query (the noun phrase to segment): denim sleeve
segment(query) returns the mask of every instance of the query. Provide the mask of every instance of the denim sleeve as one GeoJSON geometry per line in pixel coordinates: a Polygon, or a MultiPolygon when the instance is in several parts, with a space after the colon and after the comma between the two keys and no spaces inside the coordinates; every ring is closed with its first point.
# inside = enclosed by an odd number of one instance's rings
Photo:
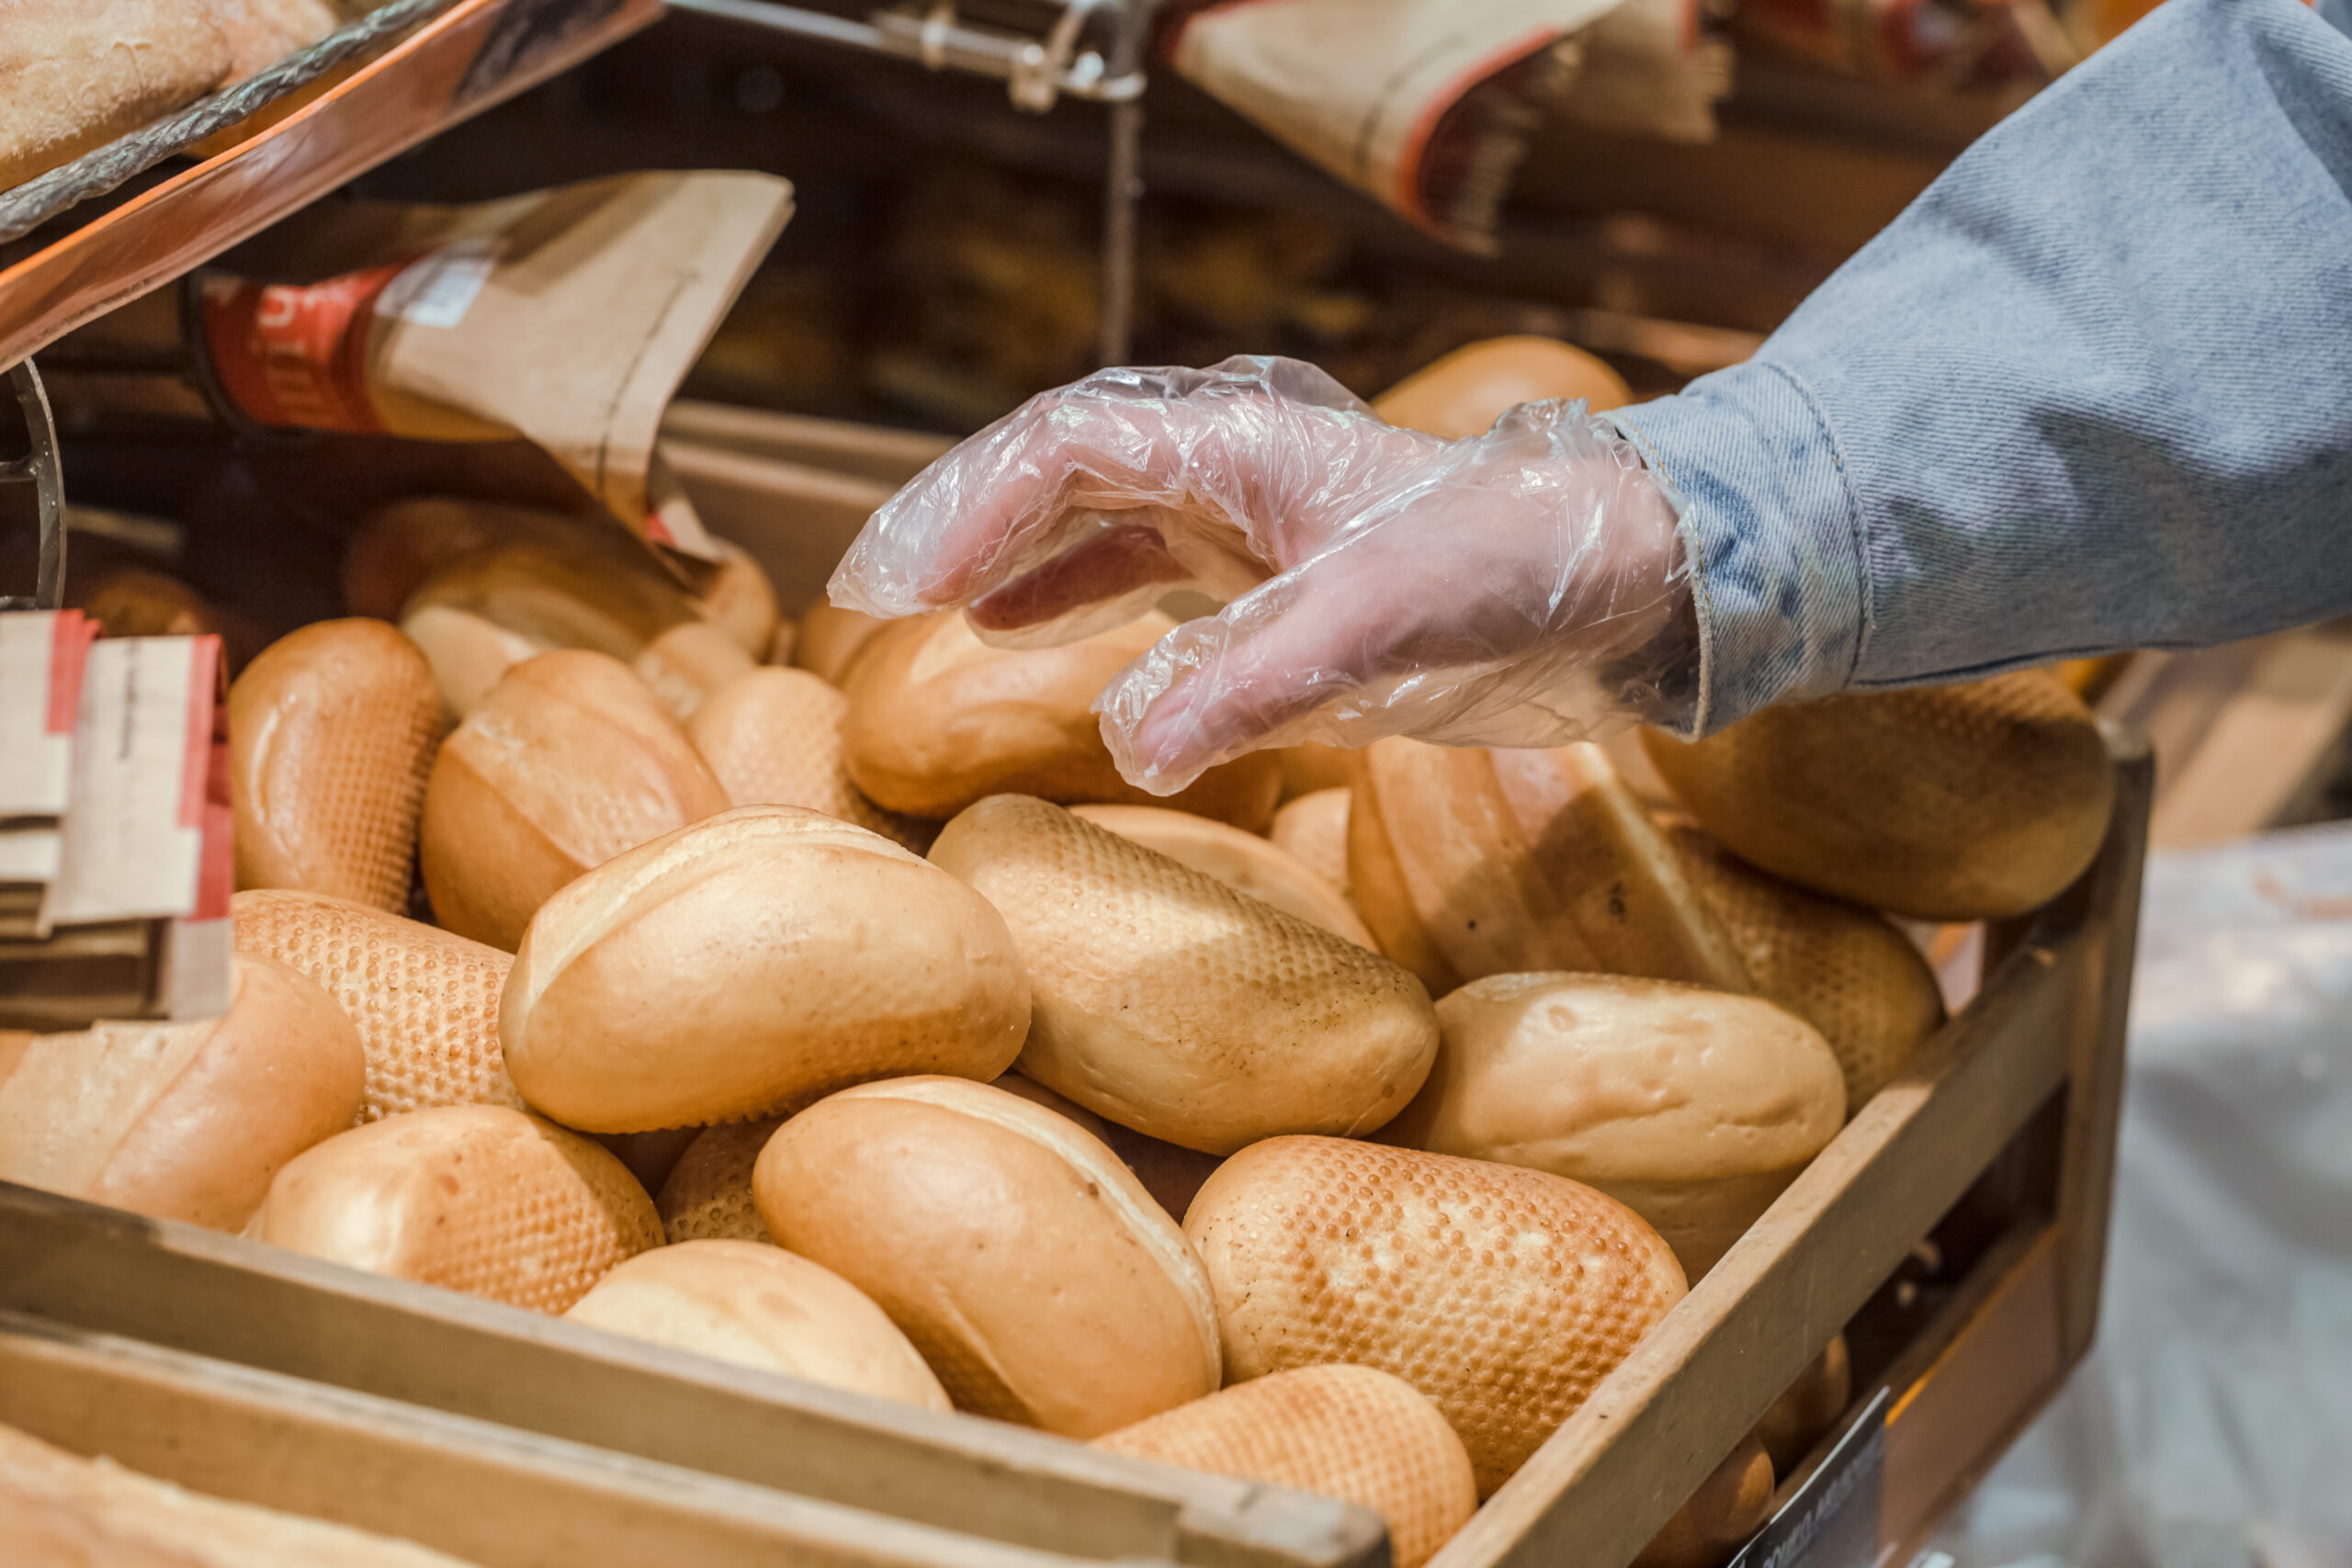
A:
{"type": "Polygon", "coordinates": [[[1702,668],[1684,731],[1716,729],[1778,698],[1966,678],[2055,657],[2226,641],[2352,611],[2352,39],[2293,0],[2173,0],[1991,131],[1800,308],[1751,360],[1616,417],[1675,497],[1697,573],[1702,668]]]}

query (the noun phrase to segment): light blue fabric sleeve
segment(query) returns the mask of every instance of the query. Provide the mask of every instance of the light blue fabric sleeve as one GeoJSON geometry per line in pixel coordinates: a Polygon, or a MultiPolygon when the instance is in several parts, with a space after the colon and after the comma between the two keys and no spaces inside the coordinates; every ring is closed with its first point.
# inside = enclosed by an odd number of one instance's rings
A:
{"type": "Polygon", "coordinates": [[[1964,678],[2054,657],[2225,641],[2352,611],[2352,39],[2294,0],[2173,0],[1984,136],[1898,219],[1809,299],[1751,360],[1615,417],[1675,496],[1697,572],[1702,674],[1680,728],[1714,730],[1778,698],[1964,678]]]}

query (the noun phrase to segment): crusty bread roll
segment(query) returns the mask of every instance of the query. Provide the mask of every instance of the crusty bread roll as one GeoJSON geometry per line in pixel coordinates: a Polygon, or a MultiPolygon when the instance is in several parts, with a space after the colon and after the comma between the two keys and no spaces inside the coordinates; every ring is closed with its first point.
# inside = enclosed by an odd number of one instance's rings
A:
{"type": "Polygon", "coordinates": [[[696,604],[706,620],[722,631],[754,661],[768,661],[779,626],[779,610],[772,583],[759,563],[741,547],[724,539],[716,541],[723,558],[703,582],[696,604]]]}
{"type": "Polygon", "coordinates": [[[425,496],[400,499],[374,509],[358,523],[345,547],[341,572],[344,601],[348,613],[397,622],[417,590],[437,573],[465,556],[504,543],[526,540],[551,547],[578,546],[590,524],[543,509],[458,497],[425,496]]]}
{"type": "Polygon", "coordinates": [[[791,658],[795,666],[807,670],[836,686],[845,686],[851,666],[876,637],[894,622],[835,605],[821,597],[802,611],[791,658]]]}
{"type": "Polygon", "coordinates": [[[1020,1070],[1109,1120],[1183,1146],[1219,1155],[1280,1132],[1365,1133],[1391,1119],[1419,1088],[1436,1047],[1435,1018],[1419,982],[1376,954],[1042,801],[1025,796],[994,796],[951,820],[932,852],[933,862],[961,877],[1005,916],[1032,988],[1034,1013],[1020,1070]]]}
{"type": "Polygon", "coordinates": [[[845,683],[852,705],[843,732],[847,767],[861,789],[880,805],[915,816],[947,818],[990,794],[1021,793],[1060,803],[1091,802],[1170,806],[1261,832],[1270,822],[1280,788],[1280,761],[1270,753],[1253,753],[1211,770],[1171,797],[1156,797],[1127,783],[1116,771],[1091,705],[1110,679],[1174,626],[1167,616],[1155,612],[1120,627],[1063,646],[1029,649],[997,648],[981,641],[960,614],[944,614],[893,624],[860,654],[845,683]]]}
{"type": "Polygon", "coordinates": [[[1504,412],[1525,401],[1584,398],[1595,412],[1615,408],[1632,400],[1625,381],[1605,361],[1563,342],[1537,336],[1521,335],[1485,340],[1453,351],[1400,381],[1373,401],[1374,410],[1389,423],[1454,439],[1483,435],[1504,412]]]}
{"type": "Polygon", "coordinates": [[[11,188],[202,96],[227,79],[234,60],[232,42],[220,24],[213,0],[0,0],[0,191],[11,188]]]}
{"type": "Polygon", "coordinates": [[[1374,938],[1336,886],[1278,845],[1232,826],[1166,807],[1123,805],[1080,805],[1071,807],[1072,814],[1166,856],[1338,936],[1376,952],[1374,938]]]}
{"type": "Polygon", "coordinates": [[[1272,841],[1327,881],[1355,907],[1348,863],[1348,827],[1351,789],[1328,788],[1299,795],[1279,807],[1268,834],[1272,841]]]}
{"type": "Polygon", "coordinates": [[[1346,1361],[1401,1376],[1437,1405],[1467,1447],[1482,1497],[1504,1482],[1686,1292],[1671,1249],[1632,1211],[1591,1189],[1545,1172],[1329,1137],[1282,1137],[1257,1144],[1225,1162],[1193,1201],[1183,1229],[1203,1260],[1216,1298],[1228,1382],[1303,1366],[1346,1361]]]}
{"type": "Polygon", "coordinates": [[[1333,1365],[1303,1368],[1248,1381],[1097,1439],[1094,1446],[1114,1453],[1329,1495],[1366,1506],[1387,1522],[1395,1568],[1419,1568],[1468,1518],[1478,1504],[1472,1467],[1461,1440],[1434,1405],[1401,1379],[1369,1367],[1333,1365]]]}
{"type": "Polygon", "coordinates": [[[103,636],[113,637],[210,635],[220,637],[225,667],[233,678],[269,640],[266,633],[251,618],[213,602],[188,584],[168,575],[134,567],[120,567],[104,574],[85,593],[70,582],[67,602],[98,622],[103,636]]]}
{"type": "Polygon", "coordinates": [[[1942,1024],[1946,1013],[1934,972],[1911,941],[1870,909],[1804,889],[1747,865],[1693,826],[1674,823],[1664,829],[1686,877],[1730,936],[1759,993],[1813,1023],[1827,1041],[1846,1078],[1849,1118],[1906,1066],[1920,1044],[1942,1024]]]}
{"type": "Polygon", "coordinates": [[[538,1118],[498,1105],[425,1109],[345,1132],[313,1147],[280,1169],[245,1234],[265,1242],[374,1273],[415,1280],[550,1314],[563,1313],[617,1261],[662,1244],[663,1233],[651,1200],[616,1158],[590,1140],[538,1118]]]}
{"type": "Polygon", "coordinates": [[[1283,776],[1282,798],[1285,803],[1306,795],[1329,789],[1347,789],[1352,786],[1358,753],[1353,750],[1306,741],[1277,750],[1283,776]]]}
{"type": "Polygon", "coordinates": [[[863,1079],[924,1072],[990,1079],[1011,1066],[1031,1021],[1029,989],[1004,919],[967,886],[882,837],[800,807],[741,807],[620,854],[560,890],[533,918],[503,995],[500,1031],[509,1074],[530,1104],[570,1126],[591,1132],[627,1132],[777,1114],[863,1079]]]}
{"type": "Polygon", "coordinates": [[[1634,1559],[1631,1568],[1722,1568],[1769,1517],[1775,1483],[1774,1465],[1752,1434],[1736,1447],[1634,1559]]]}
{"type": "Polygon", "coordinates": [[[535,912],[557,888],[627,850],[727,808],[726,794],[645,683],[622,664],[600,653],[568,650],[541,655],[514,667],[442,746],[429,778],[420,840],[422,871],[436,918],[448,930],[513,951],[535,912]]]}
{"type": "Polygon", "coordinates": [[[1672,1245],[1687,1279],[1700,1279],[1844,1123],[1845,1083],[1827,1044],[1808,1023],[1768,1001],[1673,983],[1613,976],[1535,974],[1488,976],[1454,991],[1437,1004],[1444,1042],[1422,1093],[1381,1135],[1411,1147],[1539,1168],[1596,1187],[1636,1211],[1672,1245]]]}
{"type": "Polygon", "coordinates": [[[617,1264],[564,1314],[574,1321],[738,1364],[943,1411],[951,1408],[945,1392],[913,1346],[872,1300],[830,1269],[770,1244],[713,1238],[662,1247],[617,1264]]]}
{"type": "Polygon", "coordinates": [[[788,805],[819,811],[884,835],[920,853],[934,837],[937,825],[876,807],[851,781],[843,762],[841,730],[849,702],[839,690],[808,671],[767,667],[747,671],[711,694],[686,721],[686,734],[736,806],[788,805]]]}
{"type": "Polygon", "coordinates": [[[1915,919],[1955,921],[2018,915],[2052,898],[2087,868],[2103,837],[2113,803],[2113,771],[2092,714],[2060,682],[2043,671],[2022,671],[1964,685],[1838,696],[1770,707],[1696,744],[1645,731],[1644,742],[1661,774],[1702,827],[1742,859],[1802,886],[1915,919]]]}
{"type": "Polygon", "coordinates": [[[920,1076],[860,1086],[830,1097],[786,1122],[760,1155],[753,1181],[758,1208],[775,1241],[835,1270],[875,1299],[922,1351],[958,1407],[1081,1438],[1097,1436],[1213,1392],[1218,1383],[1219,1345],[1207,1281],[1182,1234],[1107,1147],[1071,1122],[1014,1094],[964,1079],[920,1076]]]}
{"type": "Polygon", "coordinates": [[[752,1172],[761,1150],[783,1122],[779,1116],[705,1127],[681,1156],[657,1195],[657,1207],[667,1240],[673,1245],[694,1240],[724,1239],[766,1243],[772,1239],[758,1213],[752,1193],[752,1172]]]}
{"type": "Polygon", "coordinates": [[[1833,1337],[1826,1348],[1760,1417],[1754,1431],[1778,1474],[1791,1474],[1838,1422],[1852,1397],[1849,1348],[1843,1334],[1833,1337]]]}
{"type": "Polygon", "coordinates": [[[795,667],[795,655],[799,642],[799,626],[789,618],[778,620],[763,661],[768,665],[777,667],[795,667]]]}
{"type": "Polygon", "coordinates": [[[266,957],[247,954],[234,960],[232,1006],[221,1019],[181,1025],[105,1023],[79,1033],[14,1036],[14,1046],[0,1043],[0,1179],[214,1229],[237,1230],[253,1214],[279,1168],[301,1151],[350,1126],[360,1111],[365,1068],[359,1039],[332,998],[304,976],[266,957]]]}
{"type": "Polygon", "coordinates": [[[1696,897],[1649,814],[1620,783],[1599,748],[1587,744],[1535,751],[1436,747],[1399,736],[1365,749],[1348,817],[1351,887],[1358,908],[1386,954],[1415,972],[1436,996],[1486,975],[1549,970],[1596,971],[1687,980],[1733,991],[1750,988],[1737,953],[1713,916],[1696,897]]]}
{"type": "Polygon", "coordinates": [[[291,966],[326,989],[355,1025],[365,1053],[366,1077],[363,1119],[373,1120],[434,1106],[492,1103],[521,1108],[524,1103],[505,1074],[497,1034],[499,1000],[512,961],[508,953],[412,919],[319,895],[266,889],[239,893],[232,902],[237,952],[263,954],[291,966]]]}
{"type": "Polygon", "coordinates": [[[236,880],[240,887],[295,889],[343,897],[392,912],[406,909],[425,784],[445,724],[440,701],[426,659],[408,638],[383,622],[356,618],[310,624],[269,646],[234,682],[228,696],[236,880]]]}

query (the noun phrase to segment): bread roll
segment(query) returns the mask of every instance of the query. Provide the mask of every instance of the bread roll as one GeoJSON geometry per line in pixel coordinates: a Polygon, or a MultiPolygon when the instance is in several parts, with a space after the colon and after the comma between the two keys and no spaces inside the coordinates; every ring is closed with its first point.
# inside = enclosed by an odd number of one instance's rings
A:
{"type": "Polygon", "coordinates": [[[1770,1457],[1775,1472],[1790,1475],[1836,1426],[1851,1400],[1851,1370],[1849,1346],[1842,1334],[1833,1337],[1826,1347],[1769,1408],[1756,1425],[1755,1435],[1770,1457]]]}
{"type": "Polygon", "coordinates": [[[224,82],[233,63],[232,43],[219,23],[212,0],[74,0],[71,4],[0,0],[0,190],[10,189],[193,101],[224,82]]]}
{"type": "Polygon", "coordinates": [[[835,605],[821,597],[802,611],[792,655],[794,664],[837,686],[845,686],[850,668],[872,640],[894,622],[835,605]]]}
{"type": "Polygon", "coordinates": [[[224,665],[233,678],[270,639],[252,618],[215,604],[188,584],[164,574],[124,566],[105,574],[84,594],[69,584],[67,602],[100,623],[101,635],[111,637],[212,635],[220,638],[224,665]]]}
{"type": "Polygon", "coordinates": [[[1752,1434],[1741,1441],[1634,1559],[1631,1568],[1722,1568],[1769,1517],[1775,1483],[1773,1464],[1752,1434]]]}
{"type": "Polygon", "coordinates": [[[637,845],[727,808],[725,793],[646,684],[617,661],[599,653],[569,649],[539,656],[514,667],[442,746],[429,779],[421,835],[421,869],[437,919],[449,930],[512,952],[540,904],[581,874],[637,845]]]}
{"type": "Polygon", "coordinates": [[[1220,1155],[1282,1131],[1365,1133],[1392,1118],[1419,1088],[1436,1047],[1435,1018],[1420,984],[1376,954],[1037,799],[998,795],[950,821],[932,852],[933,862],[961,877],[1004,915],[1033,990],[1033,1020],[1020,1059],[1023,1073],[1112,1121],[1185,1147],[1220,1155]]]}
{"type": "Polygon", "coordinates": [[[570,1126],[591,1132],[624,1132],[774,1115],[863,1079],[922,1072],[992,1078],[1012,1065],[1030,1021],[1029,989],[1004,920],[970,887],[879,836],[799,807],[741,807],[624,853],[562,888],[533,918],[503,993],[500,1029],[508,1072],[531,1105],[570,1126]]]}
{"type": "Polygon", "coordinates": [[[951,1408],[945,1393],[912,1345],[872,1300],[830,1269],[773,1246],[739,1240],[695,1240],[655,1249],[617,1264],[564,1314],[573,1321],[749,1367],[942,1411],[951,1408]]]}
{"type": "Polygon", "coordinates": [[[237,679],[229,694],[229,716],[236,880],[241,888],[288,888],[346,898],[389,911],[406,909],[425,784],[444,728],[440,700],[425,657],[402,634],[379,621],[354,618],[311,624],[274,643],[237,679]]]}
{"type": "Polygon", "coordinates": [[[550,547],[580,546],[593,523],[542,509],[458,497],[409,497],[379,506],[361,519],[345,547],[341,571],[345,604],[350,614],[397,622],[419,587],[462,557],[503,544],[526,540],[550,547]]]}
{"type": "Polygon", "coordinates": [[[1687,1280],[1700,1279],[1841,1127],[1845,1083],[1826,1041],[1804,1021],[1764,1000],[1670,983],[1611,976],[1536,974],[1490,976],[1453,992],[1437,1005],[1444,1042],[1423,1091],[1382,1136],[1414,1147],[1546,1170],[1598,1188],[1637,1212],[1673,1246],[1687,1280]]]}
{"type": "Polygon", "coordinates": [[[619,1260],[662,1244],[662,1225],[651,1201],[616,1158],[591,1141],[535,1116],[496,1105],[426,1109],[342,1133],[300,1156],[279,1171],[246,1234],[269,1244],[381,1275],[416,1280],[549,1314],[563,1313],[619,1260]]]}
{"type": "Polygon", "coordinates": [[[1303,1368],[1245,1382],[1095,1440],[1095,1446],[1111,1452],[1320,1494],[1364,1506],[1387,1522],[1395,1568],[1419,1568],[1468,1518],[1478,1504],[1472,1468],[1461,1440],[1433,1404],[1397,1377],[1367,1367],[1333,1365],[1303,1368]]]}
{"type": "Polygon", "coordinates": [[[1171,806],[1260,832],[1269,824],[1280,788],[1280,762],[1269,753],[1253,753],[1211,770],[1176,795],[1158,798],[1125,782],[1115,769],[1091,705],[1111,678],[1172,628],[1174,623],[1157,612],[1123,626],[1060,647],[1021,650],[984,644],[957,613],[892,624],[859,656],[845,685],[852,704],[843,733],[848,771],[865,795],[888,808],[922,817],[946,818],[994,793],[1021,793],[1060,803],[1089,802],[1171,806]]]}
{"type": "Polygon", "coordinates": [[[1347,788],[1328,788],[1297,796],[1278,809],[1270,830],[1271,840],[1330,884],[1355,908],[1348,864],[1348,825],[1351,791],[1347,788]]]}
{"type": "Polygon", "coordinates": [[[324,896],[282,891],[248,891],[232,900],[237,952],[267,955],[306,975],[331,995],[356,1029],[367,1060],[363,1119],[373,1120],[435,1106],[492,1103],[521,1108],[524,1103],[506,1076],[497,1037],[499,999],[512,960],[508,953],[419,922],[324,896]]]}
{"type": "Polygon", "coordinates": [[[707,699],[687,720],[686,734],[736,806],[788,805],[819,811],[884,835],[920,853],[935,835],[935,825],[879,808],[850,781],[842,758],[842,726],[849,704],[840,691],[807,671],[763,667],[742,674],[707,699]]]}
{"type": "Polygon", "coordinates": [[[777,1242],[835,1270],[875,1299],[916,1345],[960,1408],[1084,1438],[1098,1436],[1215,1391],[1220,1362],[1214,1309],[1201,1267],[1177,1228],[1106,1146],[1067,1120],[1006,1091],[962,1079],[922,1076],[865,1085],[830,1097],[786,1123],[760,1156],[753,1179],[759,1211],[777,1242]]]}
{"type": "Polygon", "coordinates": [[[1595,971],[1686,980],[1732,991],[1750,988],[1737,953],[1713,916],[1697,898],[1648,813],[1620,783],[1599,748],[1588,744],[1542,750],[1457,750],[1392,737],[1364,750],[1349,816],[1351,886],[1358,907],[1386,954],[1413,970],[1436,996],[1486,975],[1551,970],[1595,971]]]}
{"type": "Polygon", "coordinates": [[[1337,887],[1279,846],[1235,828],[1188,813],[1162,807],[1117,805],[1080,805],[1071,808],[1073,815],[1138,843],[1321,929],[1376,952],[1374,937],[1337,887]]]}
{"type": "Polygon", "coordinates": [[[1227,1160],[1202,1190],[1186,1218],[1185,1232],[1202,1258],[1216,1302],[1227,1381],[1235,1382],[1303,1366],[1353,1362],[1395,1373],[1432,1401],[1466,1445],[1482,1497],[1500,1486],[1686,1292],[1669,1247],[1630,1210],[1588,1187],[1540,1171],[1329,1137],[1281,1137],[1258,1144],[1227,1160]]]}
{"type": "Polygon", "coordinates": [[[1747,865],[1694,827],[1672,824],[1665,829],[1685,876],[1730,936],[1759,993],[1811,1022],[1826,1038],[1845,1077],[1849,1118],[1909,1063],[1920,1044],[1944,1022],[1945,1010],[1934,971],[1912,942],[1890,923],[1866,908],[1803,889],[1747,865]]]}
{"type": "Polygon", "coordinates": [[[723,1124],[704,1128],[682,1155],[660,1190],[656,1202],[667,1240],[673,1245],[694,1240],[734,1240],[766,1243],[772,1240],[752,1200],[752,1172],[760,1152],[784,1120],[778,1116],[723,1124]]]}
{"type": "Polygon", "coordinates": [[[279,1168],[301,1151],[351,1125],[360,1110],[365,1068],[360,1043],[349,1021],[324,991],[299,973],[265,956],[248,955],[234,960],[232,1004],[222,1019],[187,1024],[101,1023],[88,1032],[0,1041],[0,1179],[159,1217],[233,1231],[252,1215],[279,1168]]]}
{"type": "Polygon", "coordinates": [[[793,667],[799,638],[799,626],[789,619],[779,619],[763,660],[767,665],[778,667],[793,667]]]}
{"type": "Polygon", "coordinates": [[[1374,412],[1389,423],[1454,439],[1483,435],[1509,408],[1529,401],[1583,398],[1596,413],[1632,401],[1628,385],[1605,361],[1566,344],[1540,336],[1521,335],[1485,340],[1453,351],[1395,385],[1373,402],[1374,412]]]}
{"type": "Polygon", "coordinates": [[[1743,859],[1801,886],[1914,919],[1956,921],[2018,915],[2045,902],[2077,879],[2098,852],[2113,804],[2113,771],[2092,714],[2046,671],[2022,671],[1964,685],[1839,696],[1773,706],[1696,744],[1647,731],[1643,738],[1658,770],[1702,828],[1743,859]]]}
{"type": "Polygon", "coordinates": [[[758,562],[739,546],[729,541],[717,540],[722,559],[703,583],[697,606],[707,621],[728,636],[754,661],[767,661],[779,626],[779,611],[773,586],[758,562]]]}
{"type": "Polygon", "coordinates": [[[1352,786],[1358,753],[1354,750],[1307,741],[1277,750],[1283,778],[1282,799],[1286,802],[1309,794],[1333,788],[1347,789],[1352,786]]]}

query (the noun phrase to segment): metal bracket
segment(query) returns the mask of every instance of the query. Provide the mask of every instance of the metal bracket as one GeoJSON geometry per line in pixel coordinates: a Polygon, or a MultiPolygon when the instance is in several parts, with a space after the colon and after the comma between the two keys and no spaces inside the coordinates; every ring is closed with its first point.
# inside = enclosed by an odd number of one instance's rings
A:
{"type": "Polygon", "coordinates": [[[28,357],[8,369],[6,377],[27,429],[29,448],[23,457],[0,460],[0,486],[29,484],[34,488],[39,532],[38,569],[33,596],[0,596],[0,610],[61,608],[66,554],[66,535],[63,491],[56,429],[41,379],[28,357]]]}

